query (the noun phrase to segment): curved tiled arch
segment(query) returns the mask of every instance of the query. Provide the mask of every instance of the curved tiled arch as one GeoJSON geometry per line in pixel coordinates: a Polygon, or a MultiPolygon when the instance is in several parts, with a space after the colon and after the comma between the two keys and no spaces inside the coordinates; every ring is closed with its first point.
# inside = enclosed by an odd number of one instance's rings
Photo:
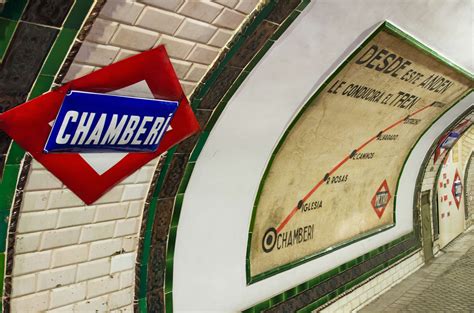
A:
{"type": "Polygon", "coordinates": [[[156,174],[158,178],[154,190],[150,189],[144,215],[138,261],[140,265],[137,269],[136,279],[137,283],[136,287],[137,309],[143,312],[149,311],[156,312],[163,310],[172,310],[172,279],[174,242],[184,193],[195,163],[204,144],[214,124],[225,107],[227,102],[260,59],[308,4],[309,0],[298,0],[294,1],[270,1],[255,13],[229,46],[221,55],[211,71],[196,90],[191,99],[192,106],[203,131],[168,151],[163,163],[156,174]]]}
{"type": "MultiPolygon", "coordinates": [[[[167,198],[160,198],[158,193],[156,197],[158,209],[162,208],[168,210],[167,212],[173,210],[173,204],[175,212],[181,207],[187,182],[187,179],[181,182],[178,178],[174,183],[175,189],[170,191],[172,194],[167,198]],[[176,198],[173,196],[177,194],[176,198]]],[[[167,165],[172,168],[174,173],[179,173],[178,177],[180,176],[189,177],[191,171],[193,170],[195,158],[193,158],[195,151],[189,156],[176,155],[179,157],[173,159],[170,156],[167,165]],[[186,164],[187,158],[192,161],[186,164]]],[[[380,267],[381,264],[388,262],[385,257],[393,257],[394,254],[384,253],[391,247],[382,247],[382,250],[370,252],[369,258],[363,259],[370,262],[364,262],[366,267],[369,263],[371,266],[380,267]],[[381,252],[382,251],[384,255],[378,257],[377,261],[369,260],[374,256],[381,252]]],[[[399,251],[406,252],[410,252],[410,248],[416,249],[419,244],[413,234],[411,234],[411,238],[403,238],[401,239],[408,241],[404,243],[404,247],[398,248],[398,252],[392,252],[399,256],[399,251]]],[[[280,295],[274,299],[272,299],[266,304],[271,305],[278,301],[282,301],[289,298],[290,296],[294,296],[297,291],[307,288],[308,283],[298,287],[298,289],[289,291],[287,296],[285,295],[280,295]]],[[[176,229],[178,216],[174,215],[171,226],[171,230],[176,229]]],[[[175,238],[172,233],[169,241],[168,246],[174,243],[175,238]]],[[[168,301],[171,301],[171,290],[170,288],[164,291],[169,294],[168,301]]],[[[172,258],[165,259],[163,256],[162,262],[172,263],[172,258]]],[[[171,278],[167,277],[164,280],[168,279],[167,283],[172,283],[171,278]]],[[[264,305],[255,307],[255,310],[265,307],[264,305]]],[[[173,269],[170,267],[165,275],[169,276],[168,272],[173,269]]],[[[163,243],[162,249],[166,249],[166,243],[163,243]]],[[[158,221],[156,225],[162,225],[162,221],[158,221]]],[[[168,252],[172,255],[174,251],[172,250],[168,252]]],[[[350,265],[345,264],[346,268],[350,265]]],[[[393,243],[398,245],[399,242],[393,243]]],[[[214,120],[214,116],[210,118],[214,120]]]]}
{"type": "MultiPolygon", "coordinates": [[[[193,97],[193,106],[200,121],[205,128],[200,135],[189,139],[170,151],[162,160],[153,178],[144,214],[149,219],[143,219],[142,236],[140,242],[139,269],[137,266],[136,295],[139,305],[137,309],[152,311],[161,310],[172,311],[172,279],[174,243],[181,205],[188,181],[200,152],[213,126],[229,99],[260,58],[310,1],[302,0],[289,1],[270,1],[250,18],[248,23],[229,48],[224,50],[212,71],[198,87],[193,97]],[[158,262],[162,262],[157,266],[147,266],[158,262]]],[[[374,266],[386,261],[386,256],[399,256],[417,246],[413,236],[402,238],[378,251],[373,251],[359,263],[345,264],[346,268],[362,263],[360,270],[368,265],[374,266]],[[383,257],[377,256],[383,252],[383,257]]],[[[251,309],[253,312],[290,299],[288,305],[297,302],[295,295],[321,281],[321,276],[317,278],[251,309]]],[[[341,275],[343,271],[339,268],[323,277],[338,277],[330,283],[323,286],[335,284],[352,277],[341,275]]],[[[22,153],[13,146],[10,159],[20,162],[22,153]]],[[[21,177],[26,178],[29,169],[26,161],[21,177]]],[[[315,289],[302,295],[300,299],[319,292],[315,289]]],[[[67,71],[65,67],[56,81],[58,84],[67,71]]],[[[13,195],[15,182],[13,182],[9,195],[13,195]]],[[[19,169],[18,163],[8,168],[19,169]]],[[[141,3],[154,2],[154,0],[142,0],[141,3]]],[[[65,63],[71,65],[72,57],[65,63]]],[[[284,308],[283,304],[273,309],[284,308]]],[[[167,3],[181,2],[171,0],[167,3]]],[[[17,199],[21,199],[21,195],[17,194],[17,199]]],[[[347,284],[340,288],[348,288],[347,284]]],[[[77,52],[77,46],[72,49],[77,52]]],[[[21,191],[21,184],[17,189],[21,191]]]]}
{"type": "MultiPolygon", "coordinates": [[[[56,77],[60,68],[64,69],[63,60],[73,58],[75,49],[82,42],[75,39],[86,33],[105,0],[89,0],[78,3],[71,1],[66,1],[43,7],[26,0],[19,1],[9,1],[0,15],[3,23],[7,23],[9,31],[1,43],[3,59],[2,70],[11,73],[3,75],[3,79],[11,80],[2,83],[2,88],[9,88],[9,92],[2,92],[2,111],[9,109],[48,90],[56,77]],[[13,81],[10,75],[23,75],[25,81],[14,88],[10,87],[13,81]],[[38,48],[26,47],[29,54],[25,55],[25,44],[29,45],[31,39],[38,40],[38,48]],[[49,33],[50,41],[44,35],[49,33]],[[21,68],[25,64],[29,64],[26,68],[21,68]],[[14,94],[13,98],[10,93],[14,94]]],[[[0,175],[0,206],[4,213],[8,214],[0,225],[2,246],[4,250],[7,246],[6,255],[2,254],[4,269],[2,308],[6,312],[10,311],[16,232],[25,183],[30,167],[31,157],[1,132],[0,133],[0,171],[4,175],[0,175]]]]}

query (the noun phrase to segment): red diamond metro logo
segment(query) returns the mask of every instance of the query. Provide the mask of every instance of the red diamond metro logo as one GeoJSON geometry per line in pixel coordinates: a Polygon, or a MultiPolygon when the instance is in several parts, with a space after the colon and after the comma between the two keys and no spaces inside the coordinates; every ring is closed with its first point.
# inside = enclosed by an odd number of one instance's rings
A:
{"type": "Polygon", "coordinates": [[[391,199],[391,195],[386,180],[384,180],[376,192],[371,201],[372,206],[379,219],[381,218],[390,199],[391,199]]]}
{"type": "Polygon", "coordinates": [[[462,194],[462,184],[460,176],[457,170],[456,169],[455,175],[453,180],[452,189],[452,194],[457,208],[458,210],[460,205],[462,194]]]}

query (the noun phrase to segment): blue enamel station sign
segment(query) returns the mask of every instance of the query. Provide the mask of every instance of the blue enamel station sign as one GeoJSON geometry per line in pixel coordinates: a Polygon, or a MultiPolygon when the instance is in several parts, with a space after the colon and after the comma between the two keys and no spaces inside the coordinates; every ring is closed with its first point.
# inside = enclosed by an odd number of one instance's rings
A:
{"type": "Polygon", "coordinates": [[[78,91],[70,91],[65,97],[43,151],[47,153],[56,152],[115,152],[119,151],[138,152],[152,152],[156,150],[161,139],[168,129],[171,120],[178,106],[178,101],[171,101],[120,96],[78,91]]]}

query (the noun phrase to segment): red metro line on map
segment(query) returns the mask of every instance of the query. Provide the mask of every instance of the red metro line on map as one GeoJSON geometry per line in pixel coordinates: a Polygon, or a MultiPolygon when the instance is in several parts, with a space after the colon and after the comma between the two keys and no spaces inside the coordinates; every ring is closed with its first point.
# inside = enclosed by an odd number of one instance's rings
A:
{"type": "Polygon", "coordinates": [[[185,96],[164,47],[160,46],[153,49],[116,63],[65,84],[57,89],[44,94],[0,115],[0,128],[4,131],[17,143],[60,180],[87,204],[91,204],[116,184],[150,161],[181,141],[199,131],[199,125],[185,96]],[[115,94],[137,94],[136,89],[148,94],[143,98],[120,96],[115,94]]]}

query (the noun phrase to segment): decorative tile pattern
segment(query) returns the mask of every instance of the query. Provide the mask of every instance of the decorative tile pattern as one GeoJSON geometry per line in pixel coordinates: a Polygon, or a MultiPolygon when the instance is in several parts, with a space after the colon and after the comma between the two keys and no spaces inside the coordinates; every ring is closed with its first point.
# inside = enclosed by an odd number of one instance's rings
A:
{"type": "Polygon", "coordinates": [[[233,57],[228,64],[230,65],[242,68],[246,66],[255,55],[256,54],[251,52],[259,51],[263,46],[272,36],[275,32],[279,26],[279,25],[273,23],[266,20],[264,20],[245,40],[237,53],[233,57]]]}
{"type": "Polygon", "coordinates": [[[23,20],[30,23],[59,27],[61,26],[72,5],[74,2],[74,0],[37,0],[29,2],[23,14],[22,19],[23,20]]]}
{"type": "Polygon", "coordinates": [[[0,71],[0,95],[1,111],[3,112],[25,101],[32,85],[55,38],[58,32],[56,29],[22,22],[20,22],[13,38],[6,56],[2,64],[2,68],[0,71]]]}
{"type": "Polygon", "coordinates": [[[413,249],[417,248],[417,241],[413,235],[411,238],[396,245],[377,255],[366,260],[346,270],[343,271],[341,266],[341,272],[322,282],[311,288],[299,293],[295,296],[279,304],[273,306],[265,312],[293,312],[306,307],[323,297],[336,291],[341,292],[345,285],[349,284],[352,281],[373,270],[407,251],[413,251],[413,249]]]}
{"type": "Polygon", "coordinates": [[[218,76],[213,86],[200,102],[199,109],[213,110],[218,104],[222,98],[239,75],[242,71],[243,67],[236,67],[228,65],[223,68],[223,70],[218,76]]]}
{"type": "MultiPolygon", "coordinates": [[[[213,68],[205,77],[192,96],[192,106],[202,129],[206,129],[199,136],[195,136],[182,143],[175,149],[169,152],[154,193],[160,197],[153,196],[146,201],[151,204],[148,210],[149,214],[144,219],[155,216],[155,221],[152,228],[147,228],[146,232],[152,232],[153,240],[150,247],[146,244],[140,245],[146,250],[142,252],[141,266],[137,275],[141,277],[139,292],[137,294],[137,311],[146,312],[152,304],[156,309],[172,311],[172,279],[174,244],[181,206],[187,184],[191,176],[194,164],[206,140],[210,130],[230,98],[248,74],[251,69],[270,47],[273,42],[272,38],[278,31],[282,33],[289,25],[284,23],[280,26],[265,19],[275,9],[285,4],[271,1],[252,15],[240,34],[233,39],[226,49],[221,52],[213,68]],[[149,275],[147,283],[142,274],[146,269],[149,275]],[[165,254],[162,250],[167,244],[167,249],[165,254]],[[170,222],[168,212],[173,214],[170,222]],[[165,214],[163,218],[156,217],[161,214],[165,214]],[[166,271],[163,267],[166,262],[166,271]]],[[[310,1],[297,1],[301,5],[310,1]]],[[[147,240],[145,235],[143,242],[147,240]]]]}
{"type": "MultiPolygon", "coordinates": [[[[38,1],[17,0],[8,2],[0,16],[0,23],[7,21],[12,26],[7,28],[7,36],[0,41],[0,60],[3,56],[2,65],[0,70],[1,112],[9,109],[27,100],[49,90],[54,78],[55,72],[50,69],[52,65],[59,68],[78,30],[75,29],[59,29],[54,27],[60,27],[74,2],[73,0],[59,1],[54,0],[38,1]],[[44,68],[45,62],[49,66],[44,68]]],[[[10,227],[8,237],[8,247],[6,255],[6,262],[3,303],[3,308],[6,313],[10,311],[12,291],[15,285],[12,280],[13,274],[15,249],[24,250],[27,246],[23,243],[34,241],[24,239],[21,244],[16,242],[20,209],[23,205],[24,189],[30,169],[31,156],[27,155],[23,158],[25,152],[14,143],[10,145],[10,140],[5,134],[0,134],[0,191],[0,213],[5,212],[5,225],[0,225],[0,238],[3,251],[5,251],[5,241],[8,218],[10,215],[10,227]]],[[[94,0],[83,0],[75,3],[72,9],[78,15],[83,14],[76,22],[79,29],[94,0]]],[[[32,234],[27,238],[35,238],[32,234]]],[[[72,12],[69,17],[73,16],[72,12]]]]}

